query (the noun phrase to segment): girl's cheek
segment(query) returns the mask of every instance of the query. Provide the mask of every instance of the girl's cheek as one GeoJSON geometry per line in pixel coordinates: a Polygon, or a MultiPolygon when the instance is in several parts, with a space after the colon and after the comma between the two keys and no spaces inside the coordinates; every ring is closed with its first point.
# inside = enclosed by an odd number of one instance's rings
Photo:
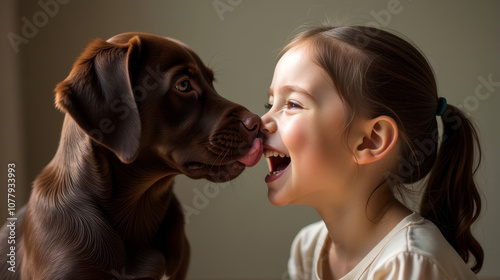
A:
{"type": "Polygon", "coordinates": [[[314,130],[317,129],[310,122],[305,119],[298,118],[289,122],[286,128],[285,135],[283,135],[283,141],[291,157],[294,168],[299,169],[303,172],[307,172],[311,170],[316,170],[316,165],[322,162],[321,156],[322,152],[321,147],[318,146],[319,141],[318,136],[318,132],[314,130]]]}
{"type": "MultiPolygon", "coordinates": [[[[308,143],[307,127],[305,125],[301,120],[289,120],[282,129],[283,141],[288,151],[292,154],[297,152],[301,150],[301,147],[307,145],[308,143]]],[[[310,137],[313,135],[309,135],[310,137]]]]}

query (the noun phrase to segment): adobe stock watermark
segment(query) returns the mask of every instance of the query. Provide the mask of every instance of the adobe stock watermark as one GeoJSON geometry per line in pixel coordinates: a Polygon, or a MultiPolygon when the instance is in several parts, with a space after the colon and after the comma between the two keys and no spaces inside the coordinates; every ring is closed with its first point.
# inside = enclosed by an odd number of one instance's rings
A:
{"type": "Polygon", "coordinates": [[[32,39],[38,34],[39,30],[47,25],[49,21],[49,19],[55,17],[59,13],[61,5],[66,5],[71,0],[39,0],[37,3],[41,9],[35,12],[30,19],[25,16],[21,18],[22,25],[21,30],[21,35],[11,32],[8,33],[7,36],[16,55],[19,51],[19,46],[22,44],[28,44],[30,39],[32,39]]]}
{"type": "Polygon", "coordinates": [[[455,105],[459,108],[468,112],[473,112],[479,109],[480,103],[482,101],[484,101],[490,98],[492,93],[495,92],[495,87],[500,87],[500,82],[494,82],[491,72],[486,78],[481,75],[476,78],[479,82],[475,89],[474,94],[468,96],[464,99],[462,104],[455,105]]]}
{"type": "MultiPolygon", "coordinates": [[[[385,176],[391,186],[403,183],[405,178],[409,178],[418,168],[424,161],[428,157],[435,153],[438,148],[440,141],[441,143],[447,139],[448,135],[443,134],[440,140],[439,131],[437,127],[429,136],[421,141],[417,139],[413,143],[415,148],[414,155],[409,160],[405,160],[402,156],[397,157],[400,163],[398,166],[398,174],[394,174],[391,172],[387,172],[385,176]]],[[[480,101],[484,101],[491,97],[491,94],[496,91],[495,87],[500,87],[500,82],[493,81],[493,75],[490,73],[486,78],[481,75],[477,77],[479,83],[476,87],[473,95],[470,95],[465,98],[462,104],[455,105],[456,107],[461,109],[466,112],[472,112],[478,110],[480,101]]],[[[461,124],[461,120],[449,115],[446,112],[442,117],[444,121],[451,125],[451,129],[455,130],[460,129],[461,124]]]]}
{"type": "MultiPolygon", "coordinates": [[[[235,175],[231,169],[231,165],[224,166],[226,167],[218,166],[213,166],[213,168],[217,168],[219,170],[212,176],[211,176],[214,181],[220,182],[221,183],[208,182],[200,189],[194,187],[192,190],[193,194],[191,202],[191,206],[186,203],[181,203],[183,209],[185,221],[186,225],[190,223],[190,218],[193,214],[196,216],[200,214],[202,210],[206,209],[209,205],[211,201],[220,195],[222,189],[224,189],[231,184],[231,175],[235,175]]],[[[244,141],[237,144],[237,150],[239,155],[244,156],[248,151],[248,143],[244,141]]]]}
{"type": "Polygon", "coordinates": [[[237,6],[241,5],[243,1],[244,0],[214,0],[212,3],[213,6],[221,22],[224,21],[224,13],[229,12],[233,12],[237,6]]]}
{"type": "Polygon", "coordinates": [[[8,253],[6,254],[7,258],[8,270],[13,273],[16,272],[16,268],[18,261],[16,264],[16,254],[17,250],[16,246],[18,246],[16,243],[16,227],[20,225],[17,224],[16,207],[16,198],[15,194],[16,190],[16,164],[12,162],[7,165],[8,178],[7,181],[8,205],[8,213],[10,217],[6,218],[8,223],[6,225],[9,230],[9,234],[6,242],[8,243],[8,253]]]}
{"type": "MultiPolygon", "coordinates": [[[[400,1],[398,0],[389,0],[387,3],[387,9],[383,9],[378,11],[372,10],[371,9],[370,14],[374,19],[376,21],[371,21],[367,23],[367,27],[368,26],[379,28],[382,27],[386,27],[390,24],[393,15],[397,15],[401,13],[404,9],[404,8],[400,1]]],[[[412,0],[407,0],[410,1],[412,0]]]]}
{"type": "MultiPolygon", "coordinates": [[[[382,9],[378,11],[372,10],[369,12],[374,20],[366,23],[366,27],[372,27],[376,28],[372,35],[377,35],[378,31],[381,27],[387,27],[392,20],[394,15],[400,14],[404,9],[404,7],[399,0],[389,0],[387,3],[386,9],[382,9]]],[[[356,44],[362,47],[368,44],[366,37],[361,38],[360,36],[356,36],[355,40],[356,44]]],[[[411,2],[413,0],[407,0],[411,2]]]]}
{"type": "Polygon", "coordinates": [[[201,211],[207,208],[212,200],[216,198],[221,192],[221,190],[226,188],[231,182],[219,183],[208,182],[200,189],[194,187],[192,190],[193,194],[192,198],[191,205],[185,203],[181,203],[184,213],[185,221],[186,225],[190,223],[190,217],[193,215],[198,216],[201,212],[201,211]]]}

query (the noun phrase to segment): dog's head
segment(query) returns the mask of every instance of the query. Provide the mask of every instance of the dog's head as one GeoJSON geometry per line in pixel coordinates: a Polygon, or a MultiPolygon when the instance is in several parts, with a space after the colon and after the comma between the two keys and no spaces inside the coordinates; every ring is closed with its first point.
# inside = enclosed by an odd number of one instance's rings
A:
{"type": "Polygon", "coordinates": [[[168,167],[193,178],[204,178],[214,181],[224,181],[232,179],[239,175],[246,166],[252,166],[259,160],[262,150],[262,141],[257,137],[261,119],[242,106],[226,100],[215,91],[213,84],[214,78],[213,73],[188,46],[176,40],[143,33],[125,33],[113,37],[107,41],[97,40],[90,43],[75,64],[69,76],[56,87],[56,106],[71,116],[92,142],[111,151],[124,163],[130,163],[145,154],[158,156],[168,167]]]}

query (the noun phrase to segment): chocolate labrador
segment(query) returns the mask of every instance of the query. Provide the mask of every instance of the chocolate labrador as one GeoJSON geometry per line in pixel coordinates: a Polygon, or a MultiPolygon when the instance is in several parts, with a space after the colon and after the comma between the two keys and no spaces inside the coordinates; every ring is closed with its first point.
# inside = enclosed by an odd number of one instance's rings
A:
{"type": "Polygon", "coordinates": [[[218,183],[236,178],[245,168],[256,164],[262,154],[262,142],[259,136],[260,118],[242,106],[229,101],[218,95],[213,85],[213,73],[188,46],[174,39],[139,33],[124,33],[107,40],[92,41],[75,63],[69,76],[56,86],[56,105],[65,115],[59,147],[53,159],[35,180],[29,203],[17,214],[15,245],[8,244],[9,227],[3,226],[0,238],[1,254],[8,259],[0,264],[2,279],[180,279],[184,279],[188,269],[189,247],[184,230],[184,220],[181,206],[173,192],[173,183],[175,175],[184,174],[195,179],[204,178],[218,183]],[[9,263],[9,255],[12,251],[14,245],[15,261],[9,263]]]}

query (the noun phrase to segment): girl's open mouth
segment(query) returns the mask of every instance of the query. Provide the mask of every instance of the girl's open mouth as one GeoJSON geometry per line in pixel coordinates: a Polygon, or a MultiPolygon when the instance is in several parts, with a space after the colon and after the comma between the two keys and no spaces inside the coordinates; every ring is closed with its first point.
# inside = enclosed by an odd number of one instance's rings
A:
{"type": "Polygon", "coordinates": [[[267,175],[265,179],[266,183],[269,183],[279,178],[283,173],[289,165],[291,162],[291,158],[288,156],[284,154],[274,150],[265,150],[264,155],[267,159],[270,171],[268,175],[267,175]]]}

